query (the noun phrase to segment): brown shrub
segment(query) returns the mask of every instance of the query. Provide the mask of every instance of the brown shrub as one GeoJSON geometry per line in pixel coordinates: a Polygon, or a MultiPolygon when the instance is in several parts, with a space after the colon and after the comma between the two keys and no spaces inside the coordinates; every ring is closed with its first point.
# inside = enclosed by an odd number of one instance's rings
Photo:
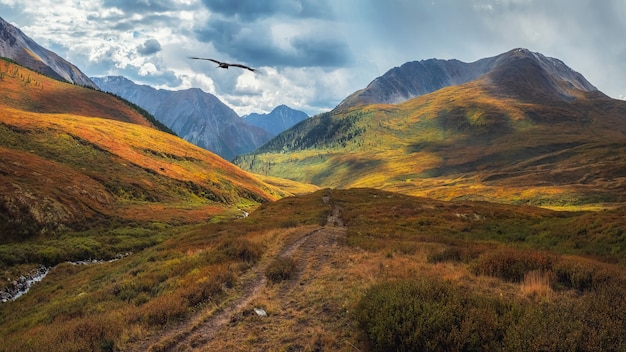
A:
{"type": "Polygon", "coordinates": [[[550,271],[555,260],[554,256],[544,252],[506,248],[490,252],[485,253],[478,257],[472,268],[475,274],[485,275],[497,277],[510,282],[521,282],[527,273],[534,270],[550,271]]]}
{"type": "Polygon", "coordinates": [[[265,271],[265,275],[270,281],[276,283],[285,280],[291,279],[294,274],[296,270],[297,262],[291,257],[279,257],[272,261],[268,266],[265,271]]]}
{"type": "Polygon", "coordinates": [[[188,306],[188,300],[179,294],[171,294],[169,295],[160,296],[153,299],[141,307],[138,312],[142,316],[145,323],[152,326],[164,326],[170,322],[182,319],[186,314],[188,306]]]}

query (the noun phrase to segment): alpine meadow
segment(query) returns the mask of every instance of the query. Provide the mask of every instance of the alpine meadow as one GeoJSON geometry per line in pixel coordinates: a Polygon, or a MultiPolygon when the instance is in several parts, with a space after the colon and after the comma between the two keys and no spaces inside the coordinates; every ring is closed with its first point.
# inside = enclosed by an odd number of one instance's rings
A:
{"type": "MultiPolygon", "coordinates": [[[[229,160],[176,135],[172,121],[161,121],[130,99],[135,88],[124,79],[94,81],[125,84],[125,96],[104,92],[72,65],[26,39],[25,35],[3,20],[0,24],[0,317],[0,351],[626,351],[626,102],[607,96],[562,61],[521,47],[471,63],[436,59],[408,62],[385,73],[332,109],[310,117],[281,104],[274,115],[252,114],[253,129],[229,109],[228,125],[202,131],[221,120],[194,114],[194,127],[184,132],[204,143],[206,135],[237,136],[236,126],[273,138],[255,150],[229,160]],[[285,128],[262,131],[262,127],[282,124],[285,128]]],[[[232,142],[219,140],[220,148],[232,142]]]]}

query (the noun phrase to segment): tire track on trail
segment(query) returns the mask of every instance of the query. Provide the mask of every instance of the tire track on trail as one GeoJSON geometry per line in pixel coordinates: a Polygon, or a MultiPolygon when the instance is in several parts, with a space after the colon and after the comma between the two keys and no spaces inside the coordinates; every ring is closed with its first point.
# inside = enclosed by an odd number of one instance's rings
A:
{"type": "MultiPolygon", "coordinates": [[[[189,351],[200,348],[212,340],[217,332],[231,321],[237,315],[250,308],[251,302],[260,295],[268,283],[265,275],[265,271],[272,258],[267,258],[252,269],[244,283],[242,289],[243,294],[225,307],[216,311],[213,315],[207,318],[201,312],[181,325],[156,336],[146,342],[139,351],[162,352],[166,351],[170,352],[189,351]]],[[[328,216],[326,225],[305,233],[291,243],[281,249],[275,258],[289,256],[305,245],[309,248],[315,248],[323,242],[336,241],[337,237],[346,234],[340,217],[341,209],[337,206],[333,206],[333,212],[328,216]]],[[[331,196],[324,196],[323,200],[325,204],[329,204],[331,196]]]]}

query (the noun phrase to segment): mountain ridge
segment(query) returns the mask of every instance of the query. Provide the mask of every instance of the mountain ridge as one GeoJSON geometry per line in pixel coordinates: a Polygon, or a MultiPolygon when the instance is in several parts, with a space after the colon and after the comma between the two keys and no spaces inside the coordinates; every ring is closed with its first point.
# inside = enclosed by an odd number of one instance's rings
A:
{"type": "Polygon", "coordinates": [[[37,72],[40,72],[52,78],[91,88],[97,88],[96,84],[92,81],[74,65],[70,63],[53,52],[44,48],[23,33],[20,29],[13,26],[0,17],[0,56],[9,58],[37,72]]]}
{"type": "Polygon", "coordinates": [[[101,89],[120,96],[145,109],[170,128],[182,138],[200,147],[211,151],[229,160],[240,154],[251,152],[269,140],[272,136],[269,132],[247,123],[230,108],[213,95],[197,88],[175,91],[154,88],[147,85],[139,85],[128,79],[120,76],[91,77],[101,89]]]}
{"type": "Polygon", "coordinates": [[[257,113],[252,113],[241,117],[251,124],[262,128],[272,133],[274,136],[300,122],[310,117],[305,112],[293,109],[283,104],[281,104],[273,109],[270,113],[265,114],[257,113]]]}
{"type": "Polygon", "coordinates": [[[547,57],[542,54],[522,48],[516,48],[504,53],[494,56],[467,63],[454,59],[448,60],[432,59],[408,62],[398,67],[393,68],[371,82],[364,88],[353,93],[337,105],[332,111],[346,110],[354,106],[376,104],[396,104],[450,86],[463,84],[478,79],[500,66],[506,66],[507,62],[515,58],[520,59],[525,58],[530,59],[547,71],[552,72],[559,78],[548,78],[553,81],[557,80],[569,82],[573,87],[587,91],[594,91],[598,90],[579,73],[571,69],[560,60],[553,58],[547,57]]]}

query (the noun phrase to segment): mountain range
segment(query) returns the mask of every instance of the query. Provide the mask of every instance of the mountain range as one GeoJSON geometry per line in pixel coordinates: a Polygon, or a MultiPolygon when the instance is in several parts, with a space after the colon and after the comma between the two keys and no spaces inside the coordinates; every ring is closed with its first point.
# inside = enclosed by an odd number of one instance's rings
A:
{"type": "Polygon", "coordinates": [[[91,80],[74,65],[68,62],[50,50],[44,48],[27,36],[19,29],[13,26],[0,17],[0,57],[4,57],[9,58],[37,72],[39,72],[55,79],[93,88],[98,88],[91,80]]]}
{"type": "Polygon", "coordinates": [[[273,109],[270,113],[266,114],[257,113],[253,113],[243,116],[244,120],[250,124],[257,126],[272,133],[275,136],[309,117],[307,114],[301,111],[293,109],[285,105],[279,105],[273,109]]]}
{"type": "Polygon", "coordinates": [[[254,153],[234,160],[240,167],[254,172],[316,184],[321,187],[373,187],[411,194],[446,199],[475,199],[559,206],[557,205],[621,202],[626,198],[626,117],[626,102],[609,98],[599,91],[582,76],[559,60],[523,49],[515,49],[497,56],[466,64],[456,61],[431,60],[403,65],[374,80],[368,87],[353,94],[332,111],[311,118],[282,133],[254,153]]]}
{"type": "Polygon", "coordinates": [[[200,147],[211,151],[228,160],[232,159],[237,155],[250,152],[271,139],[272,134],[264,129],[248,124],[234,111],[213,95],[197,88],[175,91],[154,88],[146,85],[139,85],[123,77],[117,76],[91,77],[100,89],[120,96],[143,108],[153,115],[171,129],[182,138],[200,147]]]}

